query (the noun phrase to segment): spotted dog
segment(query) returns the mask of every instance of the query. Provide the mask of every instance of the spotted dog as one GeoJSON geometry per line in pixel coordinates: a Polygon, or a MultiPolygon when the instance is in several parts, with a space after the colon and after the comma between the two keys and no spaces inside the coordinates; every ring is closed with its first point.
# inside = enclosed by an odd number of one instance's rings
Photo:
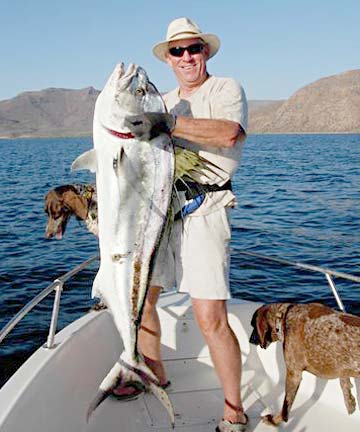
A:
{"type": "Polygon", "coordinates": [[[286,392],[281,412],[276,415],[268,415],[263,418],[265,423],[276,425],[288,420],[289,413],[301,381],[304,370],[322,378],[329,379],[339,378],[344,397],[346,407],[349,414],[353,413],[356,407],[356,403],[351,391],[350,377],[360,378],[360,317],[345,313],[341,313],[321,304],[315,303],[305,304],[275,303],[262,306],[255,311],[251,323],[254,329],[250,338],[250,342],[265,349],[273,342],[281,341],[283,345],[283,352],[286,365],[286,392]]]}

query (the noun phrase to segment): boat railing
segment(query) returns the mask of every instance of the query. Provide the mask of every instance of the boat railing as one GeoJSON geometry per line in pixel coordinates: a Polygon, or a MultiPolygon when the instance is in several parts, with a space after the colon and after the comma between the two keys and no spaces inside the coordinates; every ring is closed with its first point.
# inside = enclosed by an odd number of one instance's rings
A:
{"type": "MultiPolygon", "coordinates": [[[[18,312],[0,332],[0,344],[4,339],[21,320],[38,304],[55,290],[55,295],[48,337],[45,347],[50,349],[54,347],[54,341],[57,325],[61,294],[62,293],[65,282],[97,260],[99,260],[99,256],[96,255],[83,262],[70,271],[56,279],[48,286],[29,302],[18,312]]],[[[295,262],[276,257],[259,254],[254,252],[235,249],[232,250],[233,255],[245,255],[254,257],[266,261],[274,262],[283,265],[295,267],[305,271],[319,272],[324,274],[334,296],[338,306],[341,311],[345,312],[344,306],[334,282],[333,277],[336,277],[360,283],[360,277],[353,275],[299,262],[295,262]]]]}
{"type": "Polygon", "coordinates": [[[45,346],[49,349],[54,347],[54,341],[57,325],[60,302],[62,291],[63,291],[64,283],[83,270],[95,261],[99,260],[99,256],[95,255],[80,264],[65,274],[56,279],[23,307],[9,322],[0,332],[0,343],[29,312],[50,294],[55,291],[55,295],[48,337],[45,346]]]}
{"type": "Polygon", "coordinates": [[[300,262],[296,262],[283,259],[282,258],[272,257],[249,251],[238,250],[236,249],[232,249],[233,254],[240,254],[255,257],[267,261],[269,261],[284,265],[292,266],[303,270],[322,273],[326,278],[338,306],[341,311],[345,312],[345,308],[336,287],[333,277],[336,277],[360,283],[360,277],[348,273],[340,272],[329,269],[300,262]]]}

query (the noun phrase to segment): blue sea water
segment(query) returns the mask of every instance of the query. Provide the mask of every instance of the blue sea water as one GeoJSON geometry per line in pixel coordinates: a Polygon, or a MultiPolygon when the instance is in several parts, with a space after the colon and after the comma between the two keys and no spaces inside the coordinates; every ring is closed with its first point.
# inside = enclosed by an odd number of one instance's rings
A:
{"type": "MultiPolygon", "coordinates": [[[[232,212],[233,246],[231,273],[231,287],[234,297],[263,302],[286,301],[320,301],[335,307],[335,303],[324,276],[274,264],[236,253],[239,249],[330,268],[334,270],[360,275],[360,135],[254,135],[249,137],[244,148],[242,164],[234,180],[234,190],[238,200],[238,207],[232,212]]],[[[0,287],[0,329],[26,303],[56,278],[98,252],[96,238],[85,230],[85,226],[72,219],[62,241],[46,240],[44,236],[46,217],[44,210],[44,197],[47,191],[58,185],[83,182],[94,182],[94,176],[85,172],[71,173],[69,168],[74,158],[92,146],[91,138],[69,138],[65,139],[32,139],[0,140],[0,287]]],[[[46,341],[53,299],[52,295],[32,311],[0,345],[0,387],[35,349],[46,341]]],[[[91,284],[98,265],[93,265],[66,284],[62,298],[58,329],[62,328],[88,310],[92,303],[90,298],[91,284]]],[[[360,315],[360,284],[335,280],[347,311],[360,315]]]]}

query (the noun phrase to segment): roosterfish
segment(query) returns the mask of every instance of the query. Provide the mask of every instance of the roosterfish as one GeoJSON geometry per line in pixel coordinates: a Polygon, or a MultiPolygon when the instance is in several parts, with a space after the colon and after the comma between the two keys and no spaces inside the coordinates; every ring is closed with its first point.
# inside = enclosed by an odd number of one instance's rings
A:
{"type": "Polygon", "coordinates": [[[127,118],[147,112],[164,114],[166,110],[162,97],[141,67],[131,64],[125,69],[122,63],[117,65],[97,99],[94,112],[93,135],[94,148],[80,156],[72,163],[72,169],[89,169],[96,174],[96,182],[98,205],[98,227],[100,258],[100,267],[93,283],[92,296],[101,298],[111,312],[115,324],[123,343],[123,350],[118,360],[100,384],[97,394],[90,404],[87,415],[88,420],[92,413],[112,392],[115,387],[130,382],[137,383],[157,397],[167,410],[174,427],[174,411],[166,391],[161,387],[158,379],[145,363],[137,347],[138,332],[155,256],[167,222],[173,189],[175,157],[173,144],[169,133],[160,132],[147,139],[139,139],[134,136],[127,126],[127,118]]]}

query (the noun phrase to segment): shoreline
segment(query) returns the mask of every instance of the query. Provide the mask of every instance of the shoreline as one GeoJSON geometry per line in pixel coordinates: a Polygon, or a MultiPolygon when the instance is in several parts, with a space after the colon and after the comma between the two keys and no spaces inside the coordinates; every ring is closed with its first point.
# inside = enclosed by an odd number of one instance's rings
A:
{"type": "MultiPolygon", "coordinates": [[[[331,132],[333,131],[325,132],[257,132],[249,132],[246,136],[260,136],[267,135],[271,136],[286,135],[360,135],[360,131],[351,131],[331,132]]],[[[92,138],[92,133],[83,133],[85,134],[69,135],[29,135],[7,136],[0,136],[0,140],[6,140],[29,139],[58,139],[65,138],[63,139],[74,138],[92,138]]]]}

